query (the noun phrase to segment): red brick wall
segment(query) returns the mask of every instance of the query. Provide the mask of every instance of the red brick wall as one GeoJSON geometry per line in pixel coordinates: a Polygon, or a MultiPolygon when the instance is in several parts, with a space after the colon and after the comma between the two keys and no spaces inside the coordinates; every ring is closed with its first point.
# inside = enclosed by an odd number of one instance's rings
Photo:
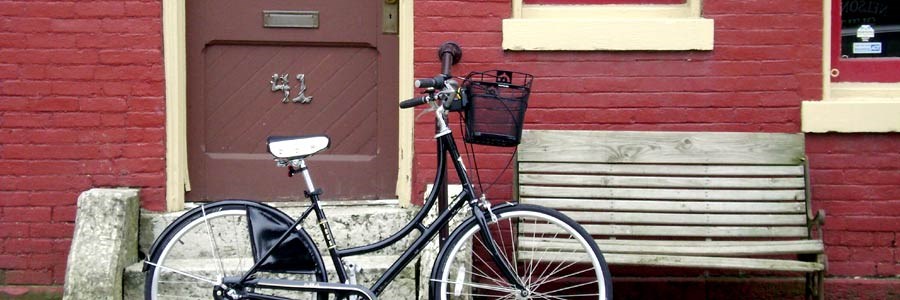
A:
{"type": "MultiPolygon", "coordinates": [[[[473,70],[503,68],[531,73],[536,77],[526,119],[526,128],[537,129],[660,130],[795,132],[800,131],[800,104],[802,100],[819,99],[821,95],[821,4],[814,1],[704,1],[704,17],[715,19],[715,51],[545,52],[506,52],[502,50],[502,19],[510,17],[509,0],[468,2],[448,1],[415,1],[415,74],[421,77],[431,77],[441,69],[436,58],[436,47],[444,40],[456,40],[463,48],[462,64],[454,70],[458,76],[473,70]]],[[[413,190],[420,195],[433,170],[434,150],[429,117],[418,119],[416,137],[416,165],[418,169],[413,190]]],[[[483,148],[503,155],[483,155],[479,161],[488,178],[506,165],[508,150],[483,148]]],[[[510,177],[508,172],[492,196],[498,199],[508,198],[510,177]]]]}
{"type": "Polygon", "coordinates": [[[95,187],[140,187],[144,206],[158,208],[164,204],[165,165],[164,158],[164,89],[162,59],[161,5],[158,1],[14,1],[0,0],[0,285],[59,285],[63,283],[65,263],[73,230],[77,197],[80,192],[95,187]]]}
{"type": "MultiPolygon", "coordinates": [[[[777,132],[800,132],[800,102],[821,98],[822,3],[815,1],[773,1],[704,0],[703,16],[715,20],[715,47],[714,51],[632,52],[506,52],[501,49],[501,21],[510,16],[509,0],[468,2],[419,0],[415,4],[415,72],[417,77],[429,77],[439,72],[435,48],[444,40],[456,40],[463,48],[463,61],[455,70],[457,76],[471,71],[500,68],[526,72],[536,75],[525,128],[537,129],[656,130],[777,132]]],[[[829,275],[880,277],[900,274],[900,252],[897,248],[900,223],[900,134],[808,134],[807,148],[810,158],[814,207],[827,209],[825,242],[830,261],[829,275]]],[[[417,120],[414,195],[422,195],[434,172],[434,155],[432,120],[426,116],[417,120]]],[[[478,148],[483,181],[490,183],[506,165],[510,149],[478,148]]],[[[884,285],[871,282],[855,283],[850,280],[834,280],[829,283],[833,289],[841,291],[839,299],[853,299],[860,295],[847,292],[860,284],[875,284],[878,293],[900,286],[897,281],[884,285]]],[[[488,195],[496,201],[504,201],[511,196],[511,172],[507,171],[488,195]]]]}
{"type": "Polygon", "coordinates": [[[874,276],[883,277],[900,275],[900,252],[898,248],[900,227],[900,134],[809,134],[807,140],[807,150],[811,167],[812,192],[815,206],[827,210],[825,241],[829,262],[829,273],[833,275],[850,276],[874,276]]]}

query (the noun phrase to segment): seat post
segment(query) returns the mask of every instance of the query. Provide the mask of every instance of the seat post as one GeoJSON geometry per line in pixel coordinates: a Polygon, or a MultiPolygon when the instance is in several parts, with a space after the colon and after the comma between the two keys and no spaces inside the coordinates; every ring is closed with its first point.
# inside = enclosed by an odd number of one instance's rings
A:
{"type": "Polygon", "coordinates": [[[310,193],[312,193],[316,191],[316,189],[311,178],[311,176],[307,166],[304,159],[298,159],[299,161],[299,167],[308,189],[310,193]]]}

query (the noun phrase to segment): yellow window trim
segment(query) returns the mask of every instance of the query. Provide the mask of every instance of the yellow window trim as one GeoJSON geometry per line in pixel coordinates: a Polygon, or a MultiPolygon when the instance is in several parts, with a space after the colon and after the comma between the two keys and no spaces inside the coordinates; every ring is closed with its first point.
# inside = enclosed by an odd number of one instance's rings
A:
{"type": "MultiPolygon", "coordinates": [[[[832,132],[852,133],[857,132],[900,132],[900,83],[831,83],[831,55],[830,46],[824,46],[822,54],[822,73],[823,101],[803,101],[801,108],[801,131],[813,133],[832,132]]],[[[823,4],[823,45],[831,45],[831,0],[825,0],[823,4]]]]}
{"type": "Polygon", "coordinates": [[[815,133],[826,132],[900,132],[900,83],[831,83],[829,89],[830,98],[820,101],[803,101],[802,106],[801,118],[803,131],[815,133]]]}
{"type": "Polygon", "coordinates": [[[688,0],[686,4],[672,5],[524,5],[521,0],[513,0],[513,18],[503,20],[503,48],[509,50],[544,51],[557,51],[572,50],[581,51],[604,50],[618,51],[639,50],[712,50],[714,37],[714,20],[701,17],[702,0],[688,0]]]}

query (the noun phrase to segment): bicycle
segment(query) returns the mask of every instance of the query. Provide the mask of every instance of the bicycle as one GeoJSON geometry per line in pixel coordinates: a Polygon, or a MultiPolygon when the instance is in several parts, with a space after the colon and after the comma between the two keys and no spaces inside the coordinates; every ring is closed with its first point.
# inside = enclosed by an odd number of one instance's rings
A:
{"type": "MultiPolygon", "coordinates": [[[[268,205],[246,200],[226,200],[202,205],[187,212],[168,226],[155,241],[145,262],[145,299],[191,298],[190,289],[198,285],[209,294],[199,297],[230,300],[245,299],[286,300],[301,295],[318,299],[375,299],[464,206],[469,206],[471,214],[450,235],[439,251],[429,281],[429,299],[471,299],[475,298],[518,299],[611,299],[612,290],[609,272],[602,255],[590,235],[573,220],[552,209],[531,205],[507,203],[494,207],[483,197],[477,197],[446,119],[448,113],[483,105],[478,101],[504,100],[503,89],[518,90],[526,101],[531,75],[504,71],[470,74],[462,86],[450,73],[451,66],[459,62],[462,52],[458,45],[449,42],[442,44],[437,54],[442,63],[442,73],[432,78],[415,80],[416,87],[426,89],[423,96],[400,102],[400,108],[408,108],[429,104],[434,111],[437,129],[436,140],[438,153],[437,170],[446,170],[448,155],[463,189],[430,225],[423,221],[438,197],[437,188],[431,191],[424,204],[409,223],[389,237],[369,245],[340,249],[336,245],[326,216],[319,203],[323,191],[314,186],[305,159],[328,148],[330,140],[325,136],[268,137],[268,149],[279,165],[288,168],[289,175],[301,174],[308,189],[305,193],[312,203],[296,220],[268,205]],[[345,265],[343,258],[377,251],[395,243],[416,229],[420,234],[380,278],[369,288],[356,284],[354,267],[345,265]],[[339,282],[329,282],[322,254],[301,224],[313,211],[339,282]],[[539,242],[548,235],[570,238],[570,244],[542,253],[520,249],[519,241],[539,242]],[[524,87],[511,84],[512,76],[525,76],[528,81],[524,87]],[[213,258],[214,274],[202,269],[213,258]],[[494,81],[474,80],[472,75],[493,77],[494,81]],[[566,255],[566,260],[553,260],[566,255]],[[471,94],[478,89],[483,94],[471,94]],[[234,237],[240,240],[220,240],[234,237]]],[[[508,146],[518,144],[525,106],[512,115],[513,132],[505,135],[466,131],[465,139],[488,145],[508,146]]],[[[444,176],[435,176],[435,188],[444,183],[444,176]]],[[[498,111],[510,113],[505,102],[498,111]]],[[[496,107],[478,113],[489,116],[496,107]]],[[[477,118],[475,111],[467,111],[468,118],[477,118]]],[[[486,121],[485,128],[499,126],[486,121]]]]}

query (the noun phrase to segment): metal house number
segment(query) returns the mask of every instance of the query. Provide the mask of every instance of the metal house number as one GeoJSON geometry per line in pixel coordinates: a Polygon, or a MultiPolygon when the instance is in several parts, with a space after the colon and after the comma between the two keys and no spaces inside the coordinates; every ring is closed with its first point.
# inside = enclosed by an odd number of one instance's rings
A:
{"type": "Polygon", "coordinates": [[[307,86],[305,82],[305,74],[297,74],[296,77],[300,83],[298,87],[299,92],[297,96],[293,98],[290,97],[291,90],[290,83],[289,74],[280,75],[276,73],[272,75],[272,80],[270,81],[271,87],[271,91],[274,92],[283,91],[282,103],[287,103],[291,102],[295,103],[308,104],[313,100],[313,96],[307,96],[305,93],[307,89],[307,86]]]}

